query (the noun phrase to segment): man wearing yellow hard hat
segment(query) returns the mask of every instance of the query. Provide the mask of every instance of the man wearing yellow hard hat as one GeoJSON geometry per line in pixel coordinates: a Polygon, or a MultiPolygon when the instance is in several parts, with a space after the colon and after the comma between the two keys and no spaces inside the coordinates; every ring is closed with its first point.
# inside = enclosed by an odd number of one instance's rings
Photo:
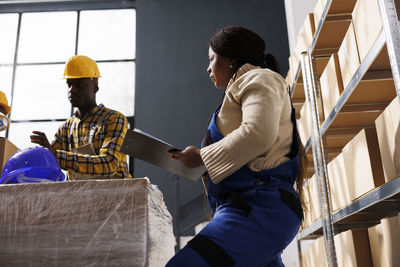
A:
{"type": "Polygon", "coordinates": [[[6,96],[4,92],[0,91],[0,113],[3,113],[1,114],[0,115],[0,131],[6,130],[7,129],[9,125],[9,121],[7,117],[11,110],[11,108],[8,104],[8,101],[6,96]]]}
{"type": "Polygon", "coordinates": [[[77,55],[70,58],[65,67],[64,75],[68,88],[68,98],[73,107],[78,108],[73,116],[62,124],[55,135],[54,141],[50,144],[45,134],[39,131],[34,131],[30,137],[32,142],[48,148],[56,157],[61,168],[69,172],[69,179],[73,180],[77,179],[98,178],[121,178],[130,177],[127,167],[126,159],[126,155],[120,152],[121,146],[128,128],[128,122],[125,116],[117,111],[106,108],[101,104],[97,105],[96,100],[96,94],[99,89],[98,84],[98,79],[100,75],[98,67],[95,61],[86,56],[81,55],[77,55]]]}

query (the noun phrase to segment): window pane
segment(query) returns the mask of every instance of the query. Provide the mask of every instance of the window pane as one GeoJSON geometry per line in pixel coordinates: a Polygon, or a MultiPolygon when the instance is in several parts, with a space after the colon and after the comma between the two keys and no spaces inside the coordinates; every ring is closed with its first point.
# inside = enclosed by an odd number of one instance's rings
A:
{"type": "Polygon", "coordinates": [[[70,117],[71,111],[71,106],[68,99],[68,90],[65,79],[62,79],[64,64],[54,64],[52,65],[44,65],[18,66],[16,70],[16,77],[14,93],[13,109],[11,113],[11,119],[16,120],[47,119],[61,119],[70,117]]]}
{"type": "Polygon", "coordinates": [[[17,29],[18,23],[18,14],[2,14],[0,17],[0,34],[1,38],[0,47],[0,64],[8,63],[10,64],[14,62],[14,55],[16,40],[17,29]]]}
{"type": "Polygon", "coordinates": [[[34,122],[22,123],[12,122],[9,128],[8,139],[15,145],[20,149],[24,149],[29,147],[38,146],[35,144],[30,142],[30,138],[31,132],[35,130],[40,131],[45,133],[50,143],[54,140],[54,136],[62,122],[34,122]]]}
{"type": "Polygon", "coordinates": [[[133,59],[135,55],[136,18],[136,10],[126,9],[124,10],[87,11],[81,11],[79,35],[79,45],[78,54],[86,55],[96,60],[113,59],[133,59]]]}
{"type": "Polygon", "coordinates": [[[18,62],[64,62],[75,53],[76,26],[76,12],[41,12],[39,13],[24,13],[22,17],[19,48],[18,55],[18,62]]]}
{"type": "Polygon", "coordinates": [[[12,73],[13,67],[9,66],[11,67],[0,66],[0,91],[3,91],[6,95],[9,105],[11,102],[11,93],[12,77],[12,73]]]}
{"type": "Polygon", "coordinates": [[[122,113],[126,116],[134,116],[134,98],[135,64],[132,62],[120,62],[118,63],[100,63],[98,64],[101,76],[99,79],[99,90],[97,94],[97,104],[103,103],[107,107],[118,111],[122,113]]]}

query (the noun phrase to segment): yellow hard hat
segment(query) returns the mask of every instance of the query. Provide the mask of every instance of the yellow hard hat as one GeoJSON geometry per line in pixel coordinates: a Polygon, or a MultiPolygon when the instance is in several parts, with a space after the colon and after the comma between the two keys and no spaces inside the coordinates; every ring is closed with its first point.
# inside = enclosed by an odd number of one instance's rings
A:
{"type": "Polygon", "coordinates": [[[86,56],[80,55],[75,55],[69,59],[65,67],[64,74],[64,78],[67,79],[90,78],[100,77],[100,75],[98,67],[95,61],[92,59],[86,56]]]}
{"type": "Polygon", "coordinates": [[[8,101],[6,96],[4,92],[0,91],[0,106],[2,106],[5,110],[6,111],[5,115],[8,115],[11,110],[11,108],[8,104],[8,101]]]}

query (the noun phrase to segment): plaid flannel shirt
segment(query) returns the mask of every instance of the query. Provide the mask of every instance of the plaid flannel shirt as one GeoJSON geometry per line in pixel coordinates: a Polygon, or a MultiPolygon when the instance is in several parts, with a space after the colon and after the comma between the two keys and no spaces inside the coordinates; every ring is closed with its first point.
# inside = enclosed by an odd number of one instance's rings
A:
{"type": "Polygon", "coordinates": [[[57,152],[57,159],[61,168],[70,172],[79,173],[85,175],[93,175],[110,176],[110,178],[121,178],[130,177],[127,167],[126,159],[126,155],[120,152],[121,146],[128,128],[128,122],[124,115],[116,111],[106,108],[101,104],[89,111],[83,118],[79,118],[79,113],[75,112],[74,116],[64,122],[59,128],[51,145],[57,152]],[[71,150],[87,144],[92,144],[96,155],[82,154],[71,152],[71,150]]]}

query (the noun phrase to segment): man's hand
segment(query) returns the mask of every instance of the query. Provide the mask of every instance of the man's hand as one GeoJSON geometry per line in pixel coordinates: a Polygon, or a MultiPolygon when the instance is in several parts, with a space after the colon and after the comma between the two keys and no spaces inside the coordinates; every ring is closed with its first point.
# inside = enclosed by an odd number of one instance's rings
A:
{"type": "Polygon", "coordinates": [[[182,162],[187,168],[194,168],[202,166],[204,164],[200,155],[200,150],[198,147],[192,146],[188,146],[190,147],[186,147],[183,151],[168,152],[170,155],[172,160],[178,160],[182,162]]]}
{"type": "Polygon", "coordinates": [[[43,132],[37,131],[33,131],[31,136],[30,137],[32,143],[35,143],[47,148],[48,149],[56,156],[56,150],[52,147],[51,146],[46,136],[43,132]]]}

